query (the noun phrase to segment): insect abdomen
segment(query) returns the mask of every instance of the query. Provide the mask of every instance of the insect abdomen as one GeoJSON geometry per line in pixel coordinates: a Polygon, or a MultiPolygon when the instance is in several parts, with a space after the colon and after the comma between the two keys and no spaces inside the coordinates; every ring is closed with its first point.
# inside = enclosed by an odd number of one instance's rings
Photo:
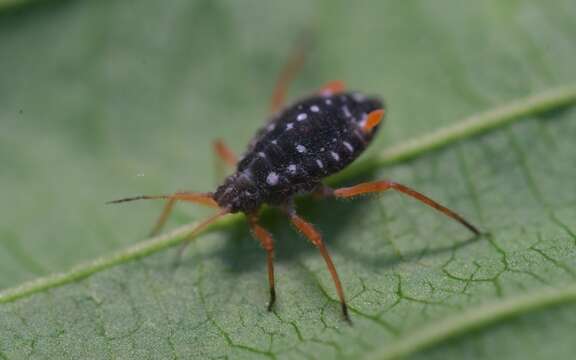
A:
{"type": "Polygon", "coordinates": [[[361,124],[366,114],[383,106],[375,99],[359,101],[359,95],[341,94],[328,97],[317,96],[296,104],[283,112],[267,126],[268,131],[256,141],[251,154],[246,155],[252,160],[246,163],[246,168],[252,168],[252,172],[259,175],[256,179],[264,182],[263,186],[279,187],[321,179],[344,168],[359,156],[370,142],[374,133],[366,134],[361,129],[361,124]]]}
{"type": "MultiPolygon", "coordinates": [[[[356,159],[365,150],[378,128],[368,133],[362,132],[362,125],[367,114],[383,107],[379,99],[367,98],[355,93],[344,93],[330,96],[315,96],[296,103],[281,112],[261,130],[251,144],[248,151],[238,165],[237,172],[231,179],[240,179],[246,184],[241,186],[235,180],[230,184],[240,196],[245,197],[249,194],[253,197],[252,204],[265,202],[272,203],[281,203],[287,201],[295,193],[312,190],[323,178],[339,171],[356,159]],[[247,179],[251,189],[243,192],[242,187],[248,189],[247,179]]],[[[246,202],[247,198],[235,203],[246,202]]]]}

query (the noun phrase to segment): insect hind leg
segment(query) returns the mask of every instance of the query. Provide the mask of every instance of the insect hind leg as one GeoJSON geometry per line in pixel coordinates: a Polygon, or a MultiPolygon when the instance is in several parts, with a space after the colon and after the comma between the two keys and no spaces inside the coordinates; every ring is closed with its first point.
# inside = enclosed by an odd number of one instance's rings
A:
{"type": "Polygon", "coordinates": [[[405,195],[407,195],[421,202],[445,215],[461,224],[477,236],[482,234],[477,227],[473,225],[456,212],[444,206],[421,193],[409,187],[392,181],[382,180],[383,181],[378,181],[362,183],[354,186],[336,189],[331,192],[336,198],[348,198],[366,194],[382,192],[389,190],[394,190],[405,195]]]}
{"type": "Polygon", "coordinates": [[[310,34],[307,32],[303,32],[291,52],[287,61],[281,70],[275,85],[270,102],[270,112],[275,114],[284,105],[289,86],[293,82],[297,75],[303,68],[307,52],[308,52],[311,44],[310,34]]]}

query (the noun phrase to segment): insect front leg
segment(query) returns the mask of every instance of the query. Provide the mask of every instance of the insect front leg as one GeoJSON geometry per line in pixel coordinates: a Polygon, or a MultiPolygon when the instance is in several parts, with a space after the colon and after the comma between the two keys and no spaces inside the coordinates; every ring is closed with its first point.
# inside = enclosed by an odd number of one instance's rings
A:
{"type": "Polygon", "coordinates": [[[169,195],[145,195],[119,199],[107,203],[114,204],[139,200],[150,200],[163,199],[167,200],[163,210],[149,236],[154,236],[161,230],[172,211],[176,201],[181,201],[204,205],[209,207],[218,208],[218,204],[214,201],[212,193],[177,192],[169,195]]]}
{"type": "Polygon", "coordinates": [[[269,284],[270,298],[267,309],[271,311],[275,303],[276,297],[275,288],[274,265],[274,243],[271,234],[265,229],[259,225],[257,216],[249,216],[248,219],[250,226],[252,232],[254,236],[260,243],[262,247],[266,250],[267,254],[267,260],[268,278],[269,284]]]}

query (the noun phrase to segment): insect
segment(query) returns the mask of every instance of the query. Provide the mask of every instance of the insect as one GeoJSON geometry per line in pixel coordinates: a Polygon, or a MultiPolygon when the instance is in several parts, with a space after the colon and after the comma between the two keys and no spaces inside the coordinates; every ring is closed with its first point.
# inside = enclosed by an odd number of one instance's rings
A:
{"type": "Polygon", "coordinates": [[[341,82],[335,81],[328,84],[315,94],[283,107],[287,87],[302,62],[302,52],[295,52],[283,70],[276,86],[272,101],[272,117],[255,135],[242,158],[238,160],[232,151],[220,140],[214,143],[215,152],[223,162],[237,169],[213,193],[179,192],[167,195],[130,197],[109,202],[118,203],[146,199],[166,199],[166,204],[151,234],[158,233],[166,221],[176,202],[189,202],[216,208],[217,212],[197,226],[188,239],[216,220],[228,214],[241,212],[245,214],[252,233],[267,253],[267,267],[269,287],[268,311],[272,310],[276,299],[274,269],[274,242],[270,233],[259,224],[259,210],[265,204],[281,209],[296,228],[318,249],[326,264],[335,286],[344,319],[350,322],[344,291],[338,273],[319,231],[296,212],[293,201],[296,196],[311,193],[321,196],[343,199],[368,194],[393,190],[409,196],[435,209],[463,225],[476,235],[480,234],[477,228],[453,211],[424,195],[402,184],[386,180],[368,182],[348,187],[333,189],[323,184],[323,179],[343,169],[363,153],[378,131],[385,112],[382,100],[356,92],[347,91],[341,82]]]}

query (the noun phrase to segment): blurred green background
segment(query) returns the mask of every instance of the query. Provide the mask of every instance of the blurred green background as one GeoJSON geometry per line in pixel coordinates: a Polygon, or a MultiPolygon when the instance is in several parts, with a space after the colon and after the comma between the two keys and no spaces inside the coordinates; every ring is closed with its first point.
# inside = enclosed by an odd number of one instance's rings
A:
{"type": "MultiPolygon", "coordinates": [[[[494,108],[508,101],[576,82],[576,4],[572,1],[342,1],[64,1],[0,2],[0,288],[5,289],[118,250],[144,239],[161,207],[157,202],[110,207],[103,202],[123,196],[181,190],[209,191],[216,187],[210,141],[220,137],[239,153],[265,119],[275,78],[302,30],[314,33],[314,44],[301,75],[291,89],[291,98],[307,94],[329,80],[342,79],[352,88],[384,96],[388,105],[386,124],[370,151],[374,153],[449,125],[469,115],[494,108]]],[[[391,195],[369,201],[307,205],[302,212],[324,231],[350,298],[355,326],[351,328],[341,321],[331,282],[320,256],[278,216],[271,216],[267,224],[277,236],[279,303],[274,315],[266,312],[265,256],[243,225],[203,237],[189,251],[185,265],[173,273],[169,267],[173,249],[107,270],[84,280],[0,305],[0,357],[10,358],[257,358],[353,358],[403,342],[418,328],[486,303],[573,283],[576,275],[574,168],[575,110],[565,109],[465,141],[407,163],[376,171],[373,176],[407,183],[458,210],[493,235],[469,244],[466,231],[413,202],[391,195]]],[[[569,358],[573,353],[574,305],[532,314],[435,346],[421,358],[569,358]]],[[[207,210],[181,205],[169,225],[173,227],[207,215],[207,210]]]]}

